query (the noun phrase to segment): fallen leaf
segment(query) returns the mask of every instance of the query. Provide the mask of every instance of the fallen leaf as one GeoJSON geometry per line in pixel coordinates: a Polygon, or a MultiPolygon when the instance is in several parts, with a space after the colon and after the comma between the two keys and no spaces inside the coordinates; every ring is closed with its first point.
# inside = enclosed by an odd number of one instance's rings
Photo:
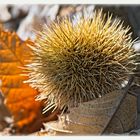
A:
{"type": "MultiPolygon", "coordinates": [[[[40,119],[42,115],[42,102],[35,101],[35,96],[39,93],[34,89],[32,89],[28,84],[22,83],[29,78],[26,76],[20,75],[24,72],[23,71],[20,67],[24,67],[24,65],[28,63],[27,62],[26,60],[31,59],[31,51],[27,44],[29,43],[33,43],[29,40],[28,40],[24,42],[13,32],[13,33],[6,31],[4,31],[1,27],[0,30],[0,75],[1,87],[0,87],[5,98],[5,103],[12,115],[16,126],[20,129],[31,124],[36,120],[40,119]]],[[[40,127],[41,124],[35,127],[34,129],[36,130],[41,128],[40,127]]],[[[35,130],[33,130],[29,130],[31,132],[35,130]]],[[[30,129],[30,127],[27,128],[30,129]]]]}
{"type": "MultiPolygon", "coordinates": [[[[112,117],[112,113],[116,110],[118,101],[121,99],[122,95],[123,95],[121,91],[114,91],[111,93],[107,94],[103,97],[101,98],[97,98],[97,99],[93,101],[93,100],[83,103],[81,103],[78,107],[70,108],[69,113],[60,115],[58,121],[48,122],[49,123],[44,123],[45,130],[37,134],[38,135],[89,135],[101,135],[103,130],[105,125],[106,127],[106,123],[110,120],[110,117],[112,117]]],[[[127,94],[127,95],[120,107],[110,122],[105,132],[105,134],[115,133],[119,134],[122,133],[127,132],[135,128],[136,123],[137,109],[137,98],[133,95],[127,94]]]]}

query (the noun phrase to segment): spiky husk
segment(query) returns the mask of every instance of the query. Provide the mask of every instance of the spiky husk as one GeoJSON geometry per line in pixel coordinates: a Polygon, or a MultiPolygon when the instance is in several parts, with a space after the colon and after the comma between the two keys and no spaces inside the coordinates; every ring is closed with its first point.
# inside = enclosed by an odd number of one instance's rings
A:
{"type": "Polygon", "coordinates": [[[38,98],[41,99],[47,99],[47,109],[54,107],[62,108],[66,106],[76,106],[78,103],[88,101],[102,96],[114,90],[120,89],[123,81],[127,79],[129,74],[132,72],[133,67],[132,63],[133,63],[132,55],[135,53],[132,47],[133,42],[131,38],[131,34],[128,34],[129,28],[124,28],[122,22],[117,19],[113,20],[111,16],[107,16],[100,11],[93,14],[90,18],[84,16],[79,19],[75,25],[70,18],[66,18],[53,22],[48,26],[44,26],[42,31],[37,33],[37,39],[35,40],[35,44],[31,46],[34,54],[32,63],[28,65],[29,75],[29,82],[31,86],[37,89],[41,92],[38,98]]]}

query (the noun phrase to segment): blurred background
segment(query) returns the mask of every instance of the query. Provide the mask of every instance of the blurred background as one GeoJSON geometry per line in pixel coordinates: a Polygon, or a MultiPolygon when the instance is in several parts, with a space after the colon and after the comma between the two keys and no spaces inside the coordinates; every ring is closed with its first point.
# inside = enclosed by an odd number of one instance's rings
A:
{"type": "Polygon", "coordinates": [[[113,13],[113,17],[115,17],[119,18],[123,20],[125,25],[127,26],[127,25],[131,26],[131,30],[133,33],[133,38],[140,36],[140,19],[139,21],[140,15],[140,6],[138,5],[89,5],[0,5],[0,21],[3,25],[4,23],[5,28],[10,30],[12,31],[16,31],[20,37],[24,40],[28,38],[28,37],[32,38],[36,37],[33,34],[33,30],[39,29],[41,24],[46,23],[44,24],[49,24],[50,20],[55,20],[57,16],[62,17],[62,16],[78,14],[85,8],[86,8],[88,12],[92,12],[96,9],[104,8],[102,9],[107,13],[109,12],[113,13]]]}

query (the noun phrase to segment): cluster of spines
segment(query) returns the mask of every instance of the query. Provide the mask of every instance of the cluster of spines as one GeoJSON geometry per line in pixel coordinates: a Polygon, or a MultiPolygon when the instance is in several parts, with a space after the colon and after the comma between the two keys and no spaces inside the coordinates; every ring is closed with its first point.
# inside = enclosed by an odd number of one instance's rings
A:
{"type": "Polygon", "coordinates": [[[29,75],[29,79],[28,81],[32,87],[37,88],[41,92],[38,98],[42,100],[43,99],[47,99],[48,106],[47,104],[46,110],[55,107],[63,108],[67,106],[77,106],[78,103],[88,101],[102,96],[114,90],[121,88],[121,84],[127,79],[129,74],[132,72],[134,60],[132,58],[134,51],[132,47],[133,42],[131,38],[131,32],[128,35],[129,27],[125,28],[120,20],[116,19],[113,20],[111,16],[107,16],[100,11],[93,13],[92,19],[84,16],[79,19],[75,25],[70,18],[65,18],[61,21],[53,22],[48,26],[44,26],[42,31],[38,32],[37,37],[35,44],[31,46],[34,54],[32,63],[28,65],[29,75]]]}

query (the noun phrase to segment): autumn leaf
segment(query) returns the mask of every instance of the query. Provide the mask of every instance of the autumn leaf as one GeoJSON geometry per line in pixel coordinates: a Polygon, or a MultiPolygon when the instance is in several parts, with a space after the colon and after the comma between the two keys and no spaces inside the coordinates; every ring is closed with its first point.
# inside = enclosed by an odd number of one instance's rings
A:
{"type": "Polygon", "coordinates": [[[41,110],[42,104],[43,103],[35,101],[35,97],[38,93],[37,91],[33,89],[27,84],[26,84],[22,82],[28,79],[28,77],[27,76],[23,76],[20,74],[24,73],[20,67],[24,67],[24,65],[28,63],[27,62],[26,60],[31,59],[31,51],[27,44],[31,41],[28,40],[24,42],[22,42],[18,36],[14,33],[9,32],[5,31],[1,28],[0,29],[0,75],[1,87],[0,87],[5,98],[5,103],[8,108],[13,116],[15,123],[15,125],[21,128],[32,123],[39,118],[41,118],[42,114],[41,110]]]}
{"type": "Polygon", "coordinates": [[[123,95],[123,91],[121,90],[117,90],[119,91],[114,91],[105,95],[104,97],[93,100],[87,102],[81,103],[78,107],[74,107],[69,109],[69,113],[67,113],[60,115],[58,120],[56,121],[51,122],[47,123],[44,123],[44,127],[45,127],[44,131],[37,132],[36,135],[42,136],[51,135],[59,136],[64,135],[92,135],[113,134],[119,134],[130,131],[130,130],[134,129],[136,124],[137,108],[137,97],[131,94],[127,94],[127,95],[123,102],[120,106],[116,113],[113,117],[108,126],[106,125],[110,119],[112,115],[112,113],[116,110],[117,106],[118,103],[123,95]],[[104,131],[105,126],[107,126],[106,130],[104,131]]]}

